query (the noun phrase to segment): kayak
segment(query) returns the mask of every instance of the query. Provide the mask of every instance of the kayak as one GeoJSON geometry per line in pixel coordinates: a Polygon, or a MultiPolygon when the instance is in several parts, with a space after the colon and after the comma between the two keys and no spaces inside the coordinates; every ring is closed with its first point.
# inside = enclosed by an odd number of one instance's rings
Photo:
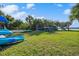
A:
{"type": "Polygon", "coordinates": [[[13,34],[13,32],[8,30],[9,29],[3,29],[1,30],[0,28],[0,35],[4,35],[13,34]]]}
{"type": "Polygon", "coordinates": [[[0,16],[0,22],[3,24],[0,24],[1,25],[0,28],[0,45],[4,45],[14,43],[19,42],[24,40],[24,37],[22,35],[14,36],[6,37],[6,35],[14,34],[13,33],[13,32],[8,30],[5,25],[9,23],[9,21],[7,20],[8,19],[3,16],[0,16]]]}
{"type": "Polygon", "coordinates": [[[14,43],[20,42],[24,40],[24,37],[21,35],[17,36],[16,36],[5,38],[0,38],[0,45],[2,45],[14,43]]]}

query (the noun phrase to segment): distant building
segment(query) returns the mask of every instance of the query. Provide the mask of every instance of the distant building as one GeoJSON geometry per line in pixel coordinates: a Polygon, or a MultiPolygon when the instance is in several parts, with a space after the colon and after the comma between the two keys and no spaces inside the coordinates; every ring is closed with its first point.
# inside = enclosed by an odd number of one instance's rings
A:
{"type": "Polygon", "coordinates": [[[57,31],[59,29],[55,26],[50,26],[48,27],[36,27],[36,30],[39,31],[47,31],[45,32],[57,31]]]}

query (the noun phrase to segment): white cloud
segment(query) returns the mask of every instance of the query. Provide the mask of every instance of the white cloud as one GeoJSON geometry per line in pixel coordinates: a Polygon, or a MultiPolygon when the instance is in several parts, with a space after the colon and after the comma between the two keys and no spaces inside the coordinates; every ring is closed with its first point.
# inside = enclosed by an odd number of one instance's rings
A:
{"type": "Polygon", "coordinates": [[[61,4],[57,4],[58,7],[63,7],[63,5],[61,4]]]}
{"type": "Polygon", "coordinates": [[[34,8],[35,4],[31,3],[28,3],[27,5],[27,9],[36,9],[34,8]]]}
{"type": "Polygon", "coordinates": [[[40,16],[30,15],[33,17],[39,19],[44,19],[42,18],[46,19],[45,18],[44,16],[40,16]]]}
{"type": "Polygon", "coordinates": [[[19,12],[19,7],[16,5],[8,5],[6,6],[2,8],[1,7],[1,11],[5,13],[5,14],[9,14],[10,15],[17,12],[18,10],[19,12]]]}
{"type": "MultiPolygon", "coordinates": [[[[0,10],[6,14],[10,15],[16,19],[20,19],[24,21],[25,17],[26,19],[27,13],[24,11],[20,11],[19,6],[15,5],[6,5],[6,6],[0,9],[0,10]]],[[[24,8],[23,6],[22,8],[24,8]]]]}
{"type": "MultiPolygon", "coordinates": [[[[19,19],[23,21],[24,22],[25,22],[25,18],[30,14],[25,13],[27,12],[21,11],[23,12],[19,12],[17,13],[12,15],[12,17],[16,18],[14,19],[19,19]]],[[[34,18],[41,19],[45,18],[43,19],[47,19],[45,17],[41,16],[30,15],[34,18]]]]}
{"type": "Polygon", "coordinates": [[[18,13],[11,15],[16,19],[20,19],[24,21],[27,16],[27,13],[23,11],[21,12],[16,12],[18,13]]]}
{"type": "Polygon", "coordinates": [[[40,17],[38,16],[35,18],[39,19],[43,19],[44,18],[45,20],[45,17],[41,16],[40,17]]]}
{"type": "Polygon", "coordinates": [[[72,6],[75,6],[77,4],[75,3],[72,3],[68,5],[72,6]]]}
{"type": "Polygon", "coordinates": [[[59,7],[63,7],[63,5],[61,4],[55,3],[55,5],[59,7]]]}
{"type": "Polygon", "coordinates": [[[65,11],[64,9],[64,14],[69,15],[70,15],[71,9],[66,9],[65,11]]]}

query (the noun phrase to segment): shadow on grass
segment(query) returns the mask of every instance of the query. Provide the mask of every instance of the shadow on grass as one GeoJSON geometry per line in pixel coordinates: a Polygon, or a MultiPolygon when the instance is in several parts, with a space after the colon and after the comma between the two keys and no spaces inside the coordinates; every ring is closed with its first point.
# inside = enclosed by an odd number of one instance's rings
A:
{"type": "Polygon", "coordinates": [[[35,35],[39,35],[43,33],[52,34],[57,34],[57,32],[64,32],[62,31],[69,32],[79,32],[79,30],[68,30],[70,31],[64,30],[60,30],[56,31],[49,32],[43,31],[37,31],[29,32],[29,35],[32,35],[30,36],[35,35]]]}
{"type": "Polygon", "coordinates": [[[20,42],[8,44],[6,45],[0,45],[0,51],[3,51],[9,48],[22,42],[21,40],[20,42]]]}
{"type": "Polygon", "coordinates": [[[57,30],[60,32],[65,32],[63,31],[68,32],[79,32],[79,30],[68,30],[70,31],[66,30],[57,30]]]}
{"type": "Polygon", "coordinates": [[[71,32],[79,32],[79,30],[68,30],[71,32]]]}
{"type": "Polygon", "coordinates": [[[30,32],[29,35],[33,36],[31,35],[37,35],[37,36],[43,33],[52,34],[52,33],[56,33],[56,31],[49,32],[41,31],[32,31],[34,32],[30,32]]]}

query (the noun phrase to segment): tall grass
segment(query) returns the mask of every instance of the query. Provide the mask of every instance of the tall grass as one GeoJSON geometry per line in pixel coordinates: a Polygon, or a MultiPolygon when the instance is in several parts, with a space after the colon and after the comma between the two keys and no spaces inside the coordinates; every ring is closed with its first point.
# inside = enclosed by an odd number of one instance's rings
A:
{"type": "Polygon", "coordinates": [[[66,55],[64,56],[71,55],[69,56],[74,55],[79,55],[79,32],[77,31],[78,32],[74,31],[59,31],[55,33],[41,32],[33,32],[29,34],[30,33],[25,33],[24,35],[25,39],[24,42],[23,42],[13,45],[10,47],[1,51],[0,50],[0,55],[4,55],[15,56],[22,56],[20,55],[25,56],[58,56],[59,55],[63,56],[66,55]]]}

